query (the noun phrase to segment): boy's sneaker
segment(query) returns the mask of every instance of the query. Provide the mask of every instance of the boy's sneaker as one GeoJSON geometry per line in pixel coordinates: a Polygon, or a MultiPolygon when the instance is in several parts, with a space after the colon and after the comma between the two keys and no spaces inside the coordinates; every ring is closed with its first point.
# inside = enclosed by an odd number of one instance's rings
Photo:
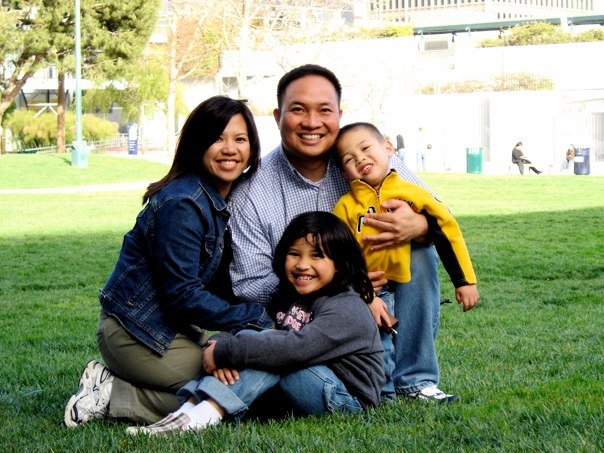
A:
{"type": "Polygon", "coordinates": [[[114,377],[108,368],[96,360],[91,360],[86,365],[79,383],[79,388],[76,394],[72,395],[65,408],[64,419],[66,426],[72,428],[84,424],[90,420],[107,416],[112,384],[114,377]]]}
{"type": "Polygon", "coordinates": [[[420,390],[419,392],[408,393],[404,395],[410,399],[415,399],[438,402],[439,403],[451,403],[461,400],[460,396],[451,394],[447,394],[439,389],[435,386],[430,386],[420,390]]]}

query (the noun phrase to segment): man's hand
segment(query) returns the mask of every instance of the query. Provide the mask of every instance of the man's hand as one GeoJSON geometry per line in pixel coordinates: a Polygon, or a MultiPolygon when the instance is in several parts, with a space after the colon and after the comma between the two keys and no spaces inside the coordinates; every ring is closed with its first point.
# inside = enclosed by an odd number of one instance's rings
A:
{"type": "Polygon", "coordinates": [[[477,303],[479,299],[479,294],[476,285],[467,285],[456,288],[455,295],[456,299],[458,303],[463,305],[463,311],[465,312],[473,308],[477,303]]]}
{"type": "Polygon", "coordinates": [[[382,209],[391,210],[393,212],[375,213],[366,214],[362,223],[375,228],[383,232],[376,235],[368,235],[363,237],[363,241],[373,242],[372,251],[378,250],[410,241],[424,236],[428,231],[428,223],[426,218],[422,215],[414,212],[411,208],[405,201],[397,199],[391,199],[385,201],[382,205],[382,209]]]}
{"type": "Polygon", "coordinates": [[[374,292],[376,293],[380,291],[382,287],[388,283],[388,280],[384,278],[385,272],[383,271],[372,271],[368,272],[368,274],[369,279],[370,278],[373,288],[374,292]]]}
{"type": "Polygon", "coordinates": [[[392,326],[390,319],[392,319],[388,315],[387,305],[382,299],[378,297],[374,297],[373,301],[369,305],[369,307],[375,320],[378,327],[385,327],[389,330],[392,326]]]}
{"type": "Polygon", "coordinates": [[[208,347],[204,350],[202,359],[202,363],[204,371],[208,374],[212,374],[217,368],[214,359],[214,352],[216,340],[208,340],[208,347]]]}

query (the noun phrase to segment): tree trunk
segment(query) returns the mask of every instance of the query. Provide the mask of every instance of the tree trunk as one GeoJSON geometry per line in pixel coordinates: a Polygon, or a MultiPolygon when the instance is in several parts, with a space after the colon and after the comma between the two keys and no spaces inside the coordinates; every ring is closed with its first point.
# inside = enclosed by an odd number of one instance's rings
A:
{"type": "Polygon", "coordinates": [[[171,20],[170,47],[169,78],[169,84],[168,97],[166,106],[167,126],[167,137],[166,141],[168,156],[174,156],[176,145],[176,111],[176,93],[178,72],[176,60],[177,46],[177,25],[178,17],[174,12],[171,20]]]}
{"type": "Polygon", "coordinates": [[[0,154],[6,154],[6,144],[4,140],[3,133],[4,135],[4,129],[1,125],[1,118],[2,120],[6,111],[10,107],[12,100],[11,102],[3,101],[1,102],[0,103],[0,154]]]}
{"type": "Polygon", "coordinates": [[[59,71],[58,76],[57,106],[57,153],[66,153],[66,142],[65,119],[65,106],[66,102],[65,85],[65,74],[63,71],[59,71]]]}

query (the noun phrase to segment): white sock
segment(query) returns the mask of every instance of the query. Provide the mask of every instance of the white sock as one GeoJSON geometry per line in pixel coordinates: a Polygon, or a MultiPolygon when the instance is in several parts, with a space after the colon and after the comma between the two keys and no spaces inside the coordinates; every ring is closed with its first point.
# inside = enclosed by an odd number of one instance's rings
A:
{"type": "Polygon", "coordinates": [[[183,411],[191,420],[187,427],[191,429],[198,430],[219,423],[223,418],[216,408],[207,401],[202,401],[202,402],[187,410],[183,411]]]}
{"type": "Polygon", "coordinates": [[[173,412],[173,416],[176,416],[183,412],[187,411],[187,410],[191,409],[196,406],[196,404],[191,402],[187,401],[179,408],[177,410],[173,412]]]}

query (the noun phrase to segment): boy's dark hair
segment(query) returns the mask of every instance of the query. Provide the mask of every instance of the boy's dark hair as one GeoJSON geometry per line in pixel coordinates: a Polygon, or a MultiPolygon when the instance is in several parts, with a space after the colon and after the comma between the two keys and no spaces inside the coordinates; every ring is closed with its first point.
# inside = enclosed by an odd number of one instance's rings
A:
{"type": "Polygon", "coordinates": [[[337,137],[332,148],[336,163],[339,169],[343,170],[342,162],[337,156],[336,150],[339,143],[341,139],[346,133],[359,128],[364,129],[374,135],[376,139],[378,139],[379,143],[382,143],[386,140],[382,134],[376,126],[370,123],[364,122],[354,122],[356,123],[351,123],[344,126],[339,130],[337,137]]]}
{"type": "Polygon", "coordinates": [[[273,263],[273,269],[279,280],[279,295],[273,300],[287,309],[291,303],[291,297],[301,297],[291,293],[296,290],[294,290],[285,273],[285,263],[288,251],[292,244],[297,240],[310,235],[319,253],[326,255],[334,262],[336,272],[331,283],[317,292],[326,295],[334,295],[345,291],[350,286],[358,293],[367,304],[373,300],[374,293],[371,281],[368,276],[364,257],[358,243],[355,239],[347,225],[332,213],[320,211],[313,211],[298,215],[289,223],[276,247],[273,263]]]}
{"type": "Polygon", "coordinates": [[[172,181],[190,173],[197,173],[207,177],[206,169],[203,164],[203,157],[211,145],[218,139],[233,116],[241,113],[246,123],[250,149],[249,167],[247,172],[241,175],[238,179],[242,179],[251,176],[258,167],[260,159],[260,142],[253,115],[243,100],[236,100],[223,96],[215,96],[209,98],[198,105],[189,115],[181,130],[173,162],[169,172],[160,180],[150,184],[143,198],[143,205],[152,196],[172,181]]]}
{"type": "Polygon", "coordinates": [[[278,109],[282,108],[282,105],[285,91],[291,83],[303,77],[313,75],[322,77],[328,80],[334,87],[336,91],[339,105],[341,97],[342,88],[340,82],[333,72],[326,68],[315,64],[305,64],[307,65],[300,66],[291,70],[281,77],[278,83],[277,92],[278,109]]]}

